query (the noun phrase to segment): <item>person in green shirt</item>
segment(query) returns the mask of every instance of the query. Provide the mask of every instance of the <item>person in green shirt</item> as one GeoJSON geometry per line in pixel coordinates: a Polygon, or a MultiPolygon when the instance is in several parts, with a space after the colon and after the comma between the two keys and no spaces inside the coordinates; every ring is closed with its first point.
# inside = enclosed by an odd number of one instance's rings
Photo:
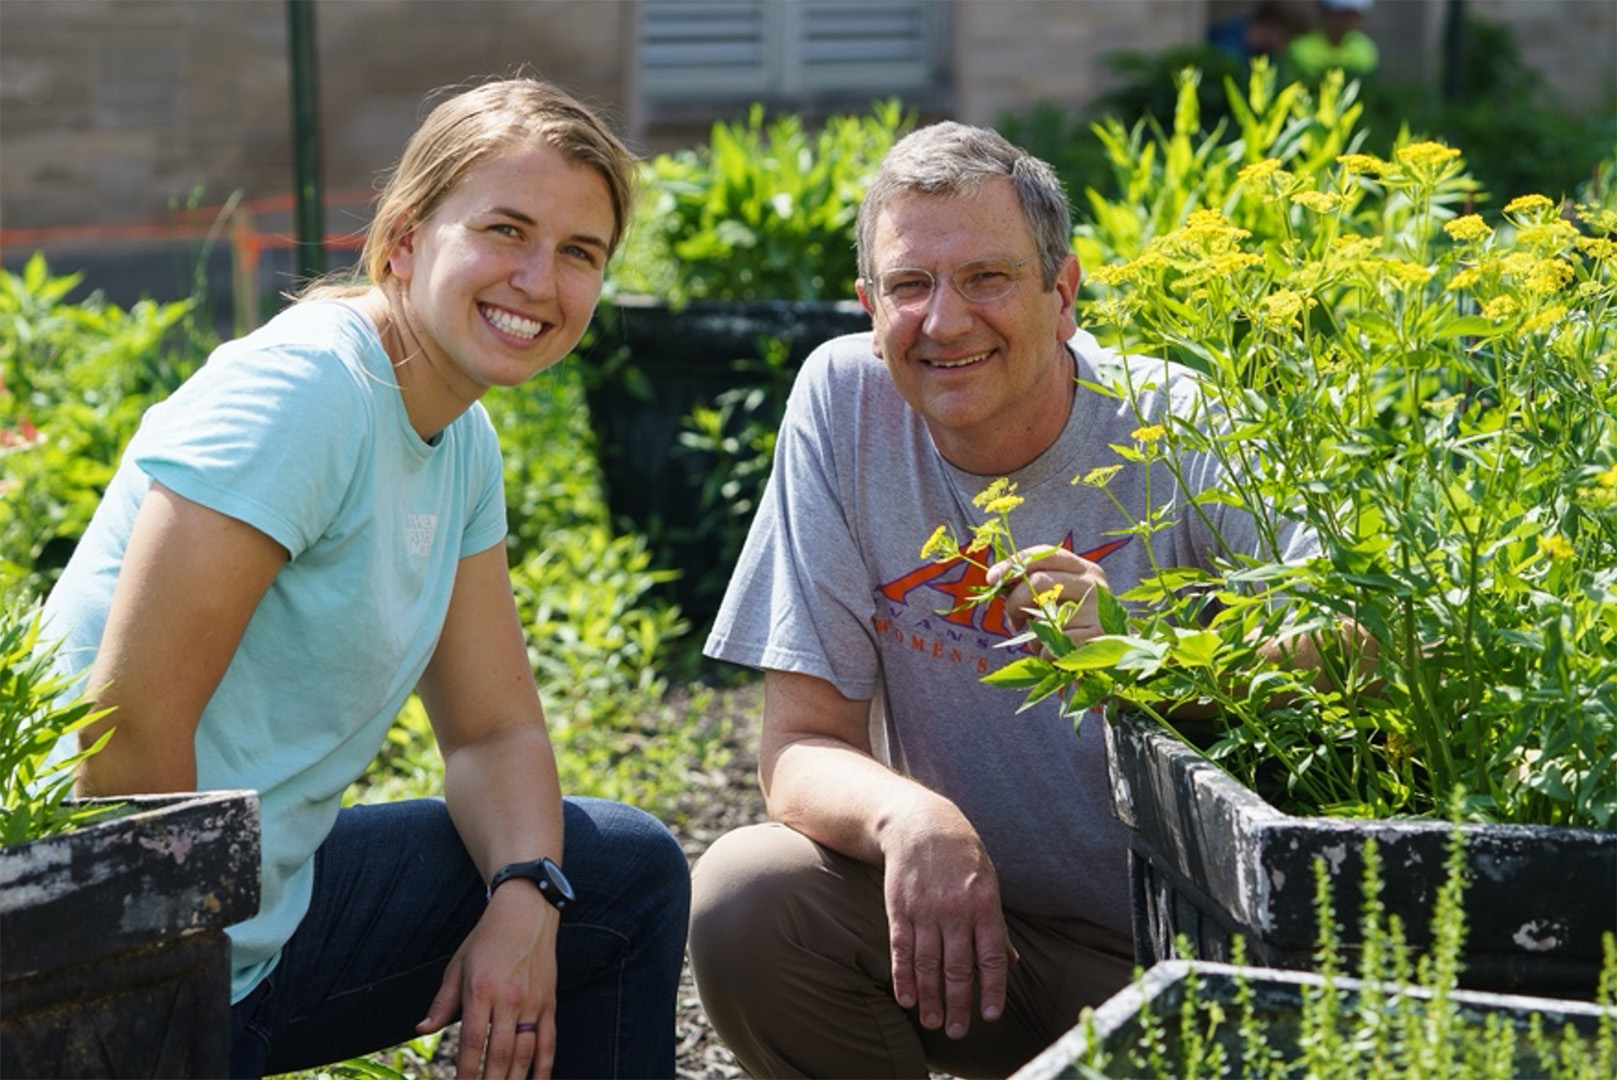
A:
{"type": "Polygon", "coordinates": [[[1294,38],[1287,49],[1287,59],[1293,70],[1304,79],[1315,80],[1331,69],[1341,69],[1351,76],[1364,76],[1373,73],[1379,65],[1379,50],[1375,42],[1362,28],[1364,18],[1373,5],[1373,0],[1318,0],[1322,24],[1294,38]]]}

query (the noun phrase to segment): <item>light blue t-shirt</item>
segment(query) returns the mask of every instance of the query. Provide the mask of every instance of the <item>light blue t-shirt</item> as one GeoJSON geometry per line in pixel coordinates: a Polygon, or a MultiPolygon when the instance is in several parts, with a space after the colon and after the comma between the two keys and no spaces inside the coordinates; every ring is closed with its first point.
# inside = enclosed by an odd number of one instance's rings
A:
{"type": "Polygon", "coordinates": [[[342,793],[370,763],[436,647],[459,560],[503,541],[506,523],[498,440],[484,410],[476,404],[428,444],[410,426],[388,357],[369,319],[339,300],[295,304],[255,333],[219,347],[191,379],[145,415],[98,510],[46,605],[49,634],[63,638],[62,663],[77,674],[87,669],[100,642],[121,560],[137,510],[153,478],[181,496],[250,524],[280,543],[291,555],[257,608],[228,670],[202,714],[195,740],[200,790],[255,789],[261,797],[263,868],[261,913],[229,930],[233,945],[233,1000],[239,1000],[267,973],[307,909],[313,881],[313,854],[335,821],[342,793]]]}

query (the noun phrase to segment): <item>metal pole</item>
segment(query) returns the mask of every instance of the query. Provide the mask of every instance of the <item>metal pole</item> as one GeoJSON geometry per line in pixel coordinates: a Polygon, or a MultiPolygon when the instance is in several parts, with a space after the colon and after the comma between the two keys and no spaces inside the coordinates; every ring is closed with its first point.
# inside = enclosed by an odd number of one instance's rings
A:
{"type": "Polygon", "coordinates": [[[1444,57],[1442,95],[1445,104],[1454,105],[1462,103],[1468,95],[1470,88],[1465,85],[1464,69],[1465,57],[1465,25],[1464,0],[1447,0],[1445,11],[1443,53],[1444,57]]]}
{"type": "Polygon", "coordinates": [[[317,77],[314,0],[288,0],[288,16],[294,159],[294,184],[296,235],[296,272],[300,280],[309,280],[325,273],[320,123],[317,77]]]}

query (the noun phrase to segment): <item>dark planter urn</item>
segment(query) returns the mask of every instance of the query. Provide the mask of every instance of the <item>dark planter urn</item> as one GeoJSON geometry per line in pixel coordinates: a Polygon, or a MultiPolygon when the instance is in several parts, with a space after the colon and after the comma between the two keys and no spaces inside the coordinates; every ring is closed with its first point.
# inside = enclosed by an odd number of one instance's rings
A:
{"type": "MultiPolygon", "coordinates": [[[[1231,1064],[1242,1061],[1238,975],[1252,994],[1252,1015],[1267,1047],[1283,1060],[1293,1061],[1298,1057],[1305,991],[1318,991],[1325,983],[1318,974],[1259,967],[1240,968],[1216,962],[1173,960],[1156,964],[1135,984],[1125,988],[1094,1011],[1093,1024],[1076,1026],[1015,1073],[1012,1080],[1050,1080],[1093,1075],[1078,1068],[1095,1043],[1113,1059],[1106,1075],[1141,1076],[1128,1062],[1128,1051],[1141,1041],[1146,1006],[1167,1035],[1161,1041],[1164,1077],[1186,1076],[1189,1071],[1176,1035],[1180,1030],[1180,1008],[1193,991],[1198,1002],[1220,1006],[1226,1018],[1213,1035],[1231,1064]]],[[[1497,1017],[1517,1028],[1513,1076],[1536,1077],[1542,1073],[1527,1035],[1531,1016],[1536,1013],[1551,1042],[1556,1043],[1567,1026],[1584,1040],[1596,1039],[1602,1015],[1612,1011],[1589,1003],[1455,989],[1447,996],[1457,1007],[1458,1021],[1464,1030],[1482,1032],[1489,1017],[1497,1017]]],[[[1364,985],[1355,978],[1339,977],[1333,980],[1344,1007],[1350,1007],[1364,985]]],[[[1430,996],[1428,991],[1410,990],[1411,996],[1430,996]]]]}
{"type": "Polygon", "coordinates": [[[856,302],[741,301],[697,300],[677,309],[651,297],[621,296],[598,314],[594,342],[579,355],[586,368],[586,392],[609,509],[615,521],[649,536],[659,565],[681,571],[673,595],[698,623],[714,613],[738,545],[717,534],[725,524],[722,508],[703,507],[703,488],[718,463],[712,455],[681,444],[684,419],[697,406],[713,407],[722,393],[738,388],[759,389],[765,397],[759,413],[777,417],[800,364],[814,348],[833,337],[870,329],[870,318],[856,302]],[[786,347],[784,368],[764,363],[766,341],[780,341],[786,347]]]}
{"type": "Polygon", "coordinates": [[[255,915],[261,894],[258,795],[248,790],[129,798],[126,813],[67,833],[0,849],[0,1074],[9,1077],[143,1076],[148,1077],[224,1076],[229,1070],[230,946],[224,927],[255,915]]]}
{"type": "MultiPolygon", "coordinates": [[[[1173,956],[1176,937],[1186,936],[1196,959],[1229,961],[1232,938],[1243,935],[1252,964],[1289,969],[1311,968],[1317,937],[1314,862],[1325,860],[1338,920],[1349,924],[1343,943],[1353,945],[1366,838],[1376,837],[1382,861],[1383,902],[1402,919],[1412,944],[1429,943],[1429,919],[1441,883],[1451,826],[1442,822],[1299,817],[1283,814],[1178,738],[1144,718],[1121,716],[1108,723],[1107,737],[1116,813],[1130,829],[1130,868],[1136,957],[1145,966],[1173,956]]],[[[1597,992],[1603,933],[1617,931],[1617,832],[1541,826],[1464,825],[1467,934],[1460,984],[1466,989],[1592,1000],[1597,992]]]]}

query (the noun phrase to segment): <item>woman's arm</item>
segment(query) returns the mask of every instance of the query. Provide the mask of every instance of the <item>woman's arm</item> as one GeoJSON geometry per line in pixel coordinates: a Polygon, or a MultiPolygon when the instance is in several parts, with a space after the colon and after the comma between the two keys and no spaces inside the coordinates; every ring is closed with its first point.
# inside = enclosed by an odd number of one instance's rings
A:
{"type": "Polygon", "coordinates": [[[287,558],[286,550],[258,529],[182,497],[154,482],[138,511],[118,577],[102,641],[88,678],[88,690],[98,704],[115,712],[80,731],[81,746],[89,746],[110,727],[114,732],[105,747],[82,765],[77,788],[84,796],[192,791],[197,784],[194,735],[202,713],[238,647],[252,614],[287,558]]]}
{"type": "MultiPolygon", "coordinates": [[[[501,865],[545,857],[563,863],[561,797],[556,767],[512,592],[502,546],[462,559],[439,644],[419,687],[445,762],[445,798],[457,830],[486,882],[501,865]]],[[[420,1029],[434,1031],[461,1015],[460,1074],[489,1076],[526,1075],[531,1060],[538,1076],[547,1076],[554,1056],[557,912],[528,881],[514,880],[496,890],[485,913],[455,957],[420,1029]],[[538,1024],[534,1042],[517,1037],[517,1023],[538,1024]]]]}

